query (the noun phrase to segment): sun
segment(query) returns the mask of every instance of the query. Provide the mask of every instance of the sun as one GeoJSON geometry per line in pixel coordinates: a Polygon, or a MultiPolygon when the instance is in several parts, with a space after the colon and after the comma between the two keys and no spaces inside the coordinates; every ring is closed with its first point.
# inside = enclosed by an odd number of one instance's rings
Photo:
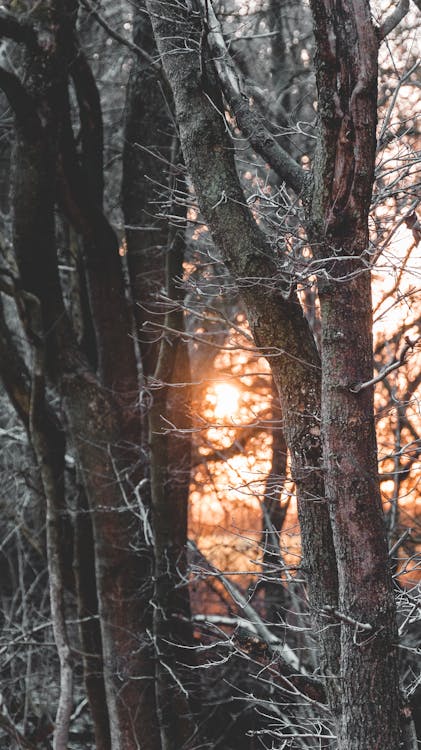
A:
{"type": "Polygon", "coordinates": [[[221,382],[214,385],[215,403],[214,411],[215,417],[219,419],[232,417],[238,413],[240,394],[237,388],[233,385],[221,382]]]}

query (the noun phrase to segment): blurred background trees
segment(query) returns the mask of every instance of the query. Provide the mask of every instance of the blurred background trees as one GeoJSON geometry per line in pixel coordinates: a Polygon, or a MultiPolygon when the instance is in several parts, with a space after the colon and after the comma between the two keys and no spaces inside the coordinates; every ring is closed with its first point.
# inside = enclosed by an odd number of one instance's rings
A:
{"type": "MultiPolygon", "coordinates": [[[[316,634],[303,570],[296,498],[281,412],[268,361],[254,344],[241,294],[205,224],[180,149],[171,91],[163,70],[144,3],[42,2],[10,4],[0,10],[1,58],[1,315],[0,319],[2,523],[1,590],[2,609],[0,746],[9,747],[185,748],[336,747],[321,676],[316,634]]],[[[370,249],[373,266],[375,376],[397,363],[376,385],[375,400],[381,491],[398,607],[402,684],[421,737],[419,661],[416,639],[419,616],[420,495],[419,490],[419,236],[408,218],[418,211],[419,169],[417,10],[413,7],[380,48],[378,134],[375,190],[370,215],[370,249]]],[[[303,207],[278,169],[271,169],[259,143],[257,123],[264,121],[270,139],[307,171],[312,164],[318,136],[312,19],[305,3],[259,1],[215,3],[228,63],[233,65],[257,120],[241,124],[241,102],[221,100],[246,204],[279,262],[286,285],[294,285],[318,346],[321,334],[316,264],[303,233],[303,207]]],[[[200,35],[187,40],[202,61],[203,87],[212,101],[215,80],[206,80],[206,44],[200,35]]],[[[335,620],[318,612],[319,630],[335,631],[335,620]]],[[[382,5],[371,8],[379,25],[392,9],[382,5]]]]}

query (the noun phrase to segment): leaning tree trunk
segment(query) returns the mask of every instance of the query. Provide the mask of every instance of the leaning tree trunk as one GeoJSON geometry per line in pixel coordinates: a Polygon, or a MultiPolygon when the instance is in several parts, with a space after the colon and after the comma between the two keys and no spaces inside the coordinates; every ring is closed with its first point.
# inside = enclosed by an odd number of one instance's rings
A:
{"type": "MultiPolygon", "coordinates": [[[[322,606],[337,606],[336,564],[321,472],[320,403],[320,360],[314,340],[296,295],[284,293],[276,263],[261,231],[252,218],[239,183],[232,152],[232,144],[221,116],[223,105],[216,87],[211,65],[203,67],[203,62],[193,50],[186,53],[185,40],[200,39],[202,30],[197,27],[194,15],[178,7],[174,9],[166,3],[152,0],[147,3],[161,57],[173,93],[181,143],[187,168],[194,184],[199,205],[225,263],[236,280],[247,309],[249,321],[257,345],[269,360],[280,395],[286,441],[291,455],[292,472],[297,485],[303,552],[311,605],[320,639],[322,673],[334,677],[325,682],[332,710],[336,711],[339,640],[336,628],[327,628],[322,606]]],[[[296,183],[298,164],[291,179],[296,183]]]]}

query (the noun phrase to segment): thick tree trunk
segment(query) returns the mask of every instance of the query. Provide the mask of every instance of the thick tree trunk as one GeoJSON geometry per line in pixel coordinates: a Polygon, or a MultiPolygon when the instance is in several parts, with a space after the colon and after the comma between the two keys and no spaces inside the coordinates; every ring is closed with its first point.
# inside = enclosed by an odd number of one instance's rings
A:
{"type": "Polygon", "coordinates": [[[350,6],[346,0],[337,3],[334,10],[324,1],[312,3],[317,50],[316,68],[319,97],[320,137],[314,172],[314,189],[310,227],[314,253],[320,260],[323,269],[319,283],[322,335],[322,428],[325,478],[338,569],[339,593],[338,627],[341,631],[341,708],[337,743],[342,750],[395,749],[399,746],[399,683],[397,670],[395,607],[378,478],[372,386],[358,388],[373,375],[371,290],[368,218],[373,183],[376,145],[378,41],[367,0],[358,0],[350,6]]]}
{"type": "MultiPolygon", "coordinates": [[[[14,242],[23,288],[40,299],[46,348],[47,372],[60,394],[93,519],[100,618],[104,653],[104,674],[113,750],[157,750],[159,746],[155,707],[151,645],[146,634],[151,621],[149,606],[152,573],[150,548],[146,546],[142,527],[132,495],[133,484],[143,477],[135,446],[139,444],[139,420],[137,414],[127,407],[127,386],[131,401],[137,392],[136,366],[124,317],[99,319],[100,347],[110,344],[107,363],[100,368],[107,390],[98,381],[78,348],[63,304],[57,266],[54,224],[54,209],[57,160],[62,142],[58,134],[70,124],[60,120],[68,113],[67,78],[62,59],[54,56],[55,45],[28,53],[26,91],[16,79],[7,79],[8,94],[16,113],[17,125],[12,192],[14,219],[14,242]],[[122,338],[117,354],[111,347],[116,332],[106,328],[115,325],[122,338]],[[116,400],[110,392],[113,387],[117,389],[116,400]],[[112,372],[113,357],[117,371],[112,372]]],[[[124,302],[118,254],[107,267],[110,278],[99,277],[98,282],[103,305],[105,288],[119,299],[113,301],[121,311],[124,302]]]]}
{"type": "Polygon", "coordinates": [[[184,40],[200,39],[200,32],[187,11],[172,8],[166,3],[152,0],[147,3],[162,60],[173,92],[182,148],[187,168],[192,178],[200,207],[225,262],[237,282],[248,311],[249,320],[257,345],[269,360],[280,395],[286,440],[291,454],[292,472],[297,484],[304,564],[308,580],[310,601],[320,639],[322,673],[335,677],[325,682],[332,707],[335,711],[339,652],[339,638],[335,628],[326,628],[322,610],[324,605],[337,606],[336,564],[321,472],[320,407],[320,360],[311,332],[295,294],[281,291],[282,279],[263,235],[250,215],[236,174],[231,142],[220,114],[223,106],[212,80],[212,69],[202,72],[199,55],[192,51],[186,52],[184,40]]]}
{"type": "MultiPolygon", "coordinates": [[[[339,611],[352,620],[348,623],[337,620],[337,627],[341,629],[341,645],[342,709],[338,740],[340,748],[358,750],[373,748],[391,749],[399,747],[399,698],[396,645],[395,609],[377,471],[377,458],[372,387],[356,394],[351,392],[352,384],[371,380],[373,369],[372,356],[370,275],[365,272],[352,280],[329,284],[321,296],[323,369],[322,420],[326,481],[338,567],[339,583],[339,611]]],[[[340,264],[341,274],[355,270],[355,264],[340,264]]]]}

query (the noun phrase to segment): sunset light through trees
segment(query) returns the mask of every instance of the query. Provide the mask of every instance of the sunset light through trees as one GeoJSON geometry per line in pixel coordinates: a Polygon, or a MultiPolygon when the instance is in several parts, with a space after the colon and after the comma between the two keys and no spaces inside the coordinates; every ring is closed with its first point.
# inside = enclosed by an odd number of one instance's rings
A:
{"type": "Polygon", "coordinates": [[[0,7],[0,418],[0,750],[407,750],[421,748],[421,275],[420,0],[79,0],[6,0],[0,7]]]}

